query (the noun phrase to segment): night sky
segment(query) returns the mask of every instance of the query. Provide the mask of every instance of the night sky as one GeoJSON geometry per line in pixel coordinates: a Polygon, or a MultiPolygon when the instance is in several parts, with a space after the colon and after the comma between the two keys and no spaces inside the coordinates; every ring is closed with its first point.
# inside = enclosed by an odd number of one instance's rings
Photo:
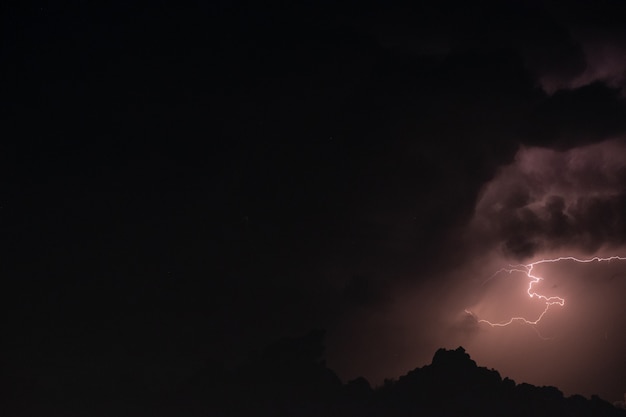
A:
{"type": "Polygon", "coordinates": [[[537,319],[546,304],[527,295],[528,277],[520,272],[493,274],[502,268],[557,257],[626,257],[626,15],[620,1],[491,1],[483,2],[273,2],[213,1],[183,5],[179,2],[29,2],[3,7],[1,22],[0,266],[3,337],[1,363],[18,398],[82,398],[84,402],[166,391],[203,369],[235,366],[252,352],[280,338],[325,328],[327,364],[344,380],[364,375],[374,386],[428,362],[437,348],[463,346],[480,365],[494,368],[520,382],[556,386],[567,394],[599,395],[610,401],[620,400],[626,391],[626,260],[538,264],[533,271],[544,278],[534,290],[566,301],[564,306],[551,306],[539,323],[492,327],[480,320],[503,322],[516,315],[537,319]]]}

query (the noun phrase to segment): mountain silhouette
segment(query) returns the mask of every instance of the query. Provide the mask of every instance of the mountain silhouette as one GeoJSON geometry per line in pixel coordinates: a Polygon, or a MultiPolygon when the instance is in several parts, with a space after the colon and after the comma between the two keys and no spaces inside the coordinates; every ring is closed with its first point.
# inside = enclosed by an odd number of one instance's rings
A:
{"type": "Polygon", "coordinates": [[[323,331],[315,331],[301,338],[283,339],[252,355],[246,363],[232,371],[209,369],[180,389],[177,395],[163,401],[154,414],[162,415],[168,410],[171,415],[278,416],[447,416],[487,416],[540,417],[544,416],[599,417],[626,417],[626,412],[595,396],[590,399],[577,395],[566,397],[557,387],[547,386],[539,387],[524,383],[517,384],[511,378],[502,378],[498,371],[478,366],[462,346],[452,350],[438,349],[430,364],[413,370],[395,380],[388,380],[380,387],[372,388],[366,379],[360,378],[342,384],[333,371],[327,368],[323,359],[323,331]]]}
{"type": "Polygon", "coordinates": [[[453,350],[441,349],[436,351],[430,364],[416,368],[395,380],[387,379],[380,387],[374,387],[363,377],[343,383],[324,361],[324,331],[317,330],[300,337],[284,338],[254,353],[237,367],[230,369],[217,360],[207,363],[203,369],[174,388],[152,393],[140,388],[123,397],[113,395],[105,402],[106,393],[73,392],[64,402],[53,401],[30,388],[33,383],[6,375],[0,381],[4,390],[2,416],[53,416],[108,415],[143,417],[257,416],[296,417],[417,417],[483,417],[500,416],[523,417],[626,417],[626,411],[595,396],[588,399],[580,395],[566,396],[556,387],[546,386],[539,387],[501,377],[498,371],[478,366],[462,346],[453,350]]]}

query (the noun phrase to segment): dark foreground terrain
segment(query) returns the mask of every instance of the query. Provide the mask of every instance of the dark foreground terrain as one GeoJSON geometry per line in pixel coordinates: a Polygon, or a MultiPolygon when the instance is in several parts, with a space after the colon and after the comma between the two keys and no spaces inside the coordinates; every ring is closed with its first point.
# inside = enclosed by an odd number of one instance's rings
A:
{"type": "Polygon", "coordinates": [[[159,411],[166,415],[291,416],[554,416],[626,416],[626,412],[595,396],[590,399],[577,395],[566,397],[557,388],[550,386],[539,387],[524,383],[519,384],[508,378],[503,378],[496,370],[479,367],[461,347],[454,350],[439,349],[435,354],[431,364],[411,371],[396,381],[388,380],[381,387],[372,388],[366,379],[361,378],[342,384],[334,372],[326,367],[322,358],[324,350],[323,332],[314,332],[302,338],[281,340],[253,357],[246,365],[234,372],[208,370],[170,397],[161,399],[159,411]]]}
{"type": "Polygon", "coordinates": [[[317,331],[300,338],[284,339],[252,355],[246,363],[234,370],[227,370],[218,365],[206,368],[173,390],[157,393],[144,390],[115,397],[100,393],[68,392],[56,398],[28,389],[33,387],[18,380],[16,384],[7,383],[3,389],[10,416],[103,416],[107,415],[128,416],[409,416],[563,416],[626,417],[625,411],[595,396],[590,399],[577,395],[566,397],[557,388],[550,386],[539,387],[502,377],[496,370],[479,367],[461,346],[454,350],[439,349],[435,354],[431,364],[411,371],[397,380],[386,380],[381,387],[373,388],[363,377],[343,384],[333,371],[327,368],[322,358],[324,353],[323,332],[317,331]]]}

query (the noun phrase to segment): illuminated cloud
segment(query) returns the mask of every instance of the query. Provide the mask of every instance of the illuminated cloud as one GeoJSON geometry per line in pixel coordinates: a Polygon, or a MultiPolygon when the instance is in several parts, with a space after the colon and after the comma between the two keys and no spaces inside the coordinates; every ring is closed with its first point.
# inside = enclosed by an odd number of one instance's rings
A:
{"type": "MultiPolygon", "coordinates": [[[[626,323],[621,295],[626,288],[626,265],[620,259],[582,264],[573,259],[544,262],[540,259],[574,256],[584,259],[616,255],[623,256],[626,252],[626,227],[624,217],[626,210],[626,145],[623,140],[615,139],[564,150],[522,146],[511,163],[500,168],[492,180],[483,187],[467,232],[468,242],[481,242],[472,252],[474,258],[468,266],[483,266],[470,269],[475,292],[458,299],[467,301],[464,323],[471,322],[473,330],[465,345],[478,361],[496,367],[505,375],[533,383],[557,385],[569,393],[579,392],[588,395],[601,391],[603,396],[614,399],[620,395],[618,380],[626,370],[622,365],[616,366],[626,345],[622,329],[626,323]],[[546,303],[540,297],[528,297],[529,280],[524,265],[511,268],[507,264],[535,265],[531,272],[542,279],[532,286],[541,295],[566,299],[564,306],[551,307],[537,326],[530,322],[545,313],[546,303]],[[490,327],[489,323],[508,323],[512,317],[525,317],[531,320],[512,320],[511,325],[490,327]],[[596,369],[606,369],[612,380],[604,381],[596,369]],[[519,271],[491,275],[502,267],[519,271]],[[531,358],[535,366],[531,366],[519,358],[531,358]]],[[[469,288],[457,278],[450,278],[464,289],[469,288]]]]}
{"type": "Polygon", "coordinates": [[[618,43],[608,44],[601,42],[592,41],[581,44],[583,64],[577,70],[572,73],[564,73],[556,74],[544,73],[539,76],[539,81],[542,87],[547,93],[552,94],[559,90],[566,89],[576,89],[597,82],[602,82],[611,87],[619,89],[624,93],[626,86],[626,44],[618,43]]]}
{"type": "Polygon", "coordinates": [[[626,191],[623,186],[626,180],[626,144],[618,139],[562,151],[543,148],[521,148],[513,163],[500,169],[495,178],[485,186],[478,201],[472,226],[475,231],[499,243],[505,253],[519,260],[529,258],[538,252],[555,250],[562,247],[574,247],[585,253],[593,253],[603,246],[619,246],[626,242],[626,224],[622,214],[626,211],[626,191]]]}

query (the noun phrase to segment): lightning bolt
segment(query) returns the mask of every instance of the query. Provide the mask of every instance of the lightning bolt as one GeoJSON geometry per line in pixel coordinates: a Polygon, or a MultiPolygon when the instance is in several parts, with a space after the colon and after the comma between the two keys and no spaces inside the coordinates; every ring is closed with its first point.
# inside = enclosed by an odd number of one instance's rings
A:
{"type": "Polygon", "coordinates": [[[532,273],[535,266],[548,263],[555,263],[563,261],[572,261],[580,263],[605,262],[616,261],[626,261],[626,257],[615,256],[607,257],[594,257],[585,259],[581,259],[570,256],[562,257],[547,259],[543,259],[527,264],[510,265],[509,268],[503,268],[497,271],[483,283],[483,285],[503,273],[511,274],[517,272],[525,274],[529,281],[528,287],[526,292],[530,298],[541,300],[545,303],[545,307],[541,313],[534,320],[523,317],[511,317],[509,320],[501,322],[494,322],[484,319],[480,319],[472,312],[466,309],[465,312],[477,320],[478,323],[485,323],[492,327],[504,327],[516,322],[532,326],[538,332],[539,336],[545,339],[537,330],[534,326],[536,326],[553,306],[563,307],[565,304],[565,299],[560,297],[554,296],[549,297],[539,293],[534,290],[535,285],[544,279],[532,273]]]}

